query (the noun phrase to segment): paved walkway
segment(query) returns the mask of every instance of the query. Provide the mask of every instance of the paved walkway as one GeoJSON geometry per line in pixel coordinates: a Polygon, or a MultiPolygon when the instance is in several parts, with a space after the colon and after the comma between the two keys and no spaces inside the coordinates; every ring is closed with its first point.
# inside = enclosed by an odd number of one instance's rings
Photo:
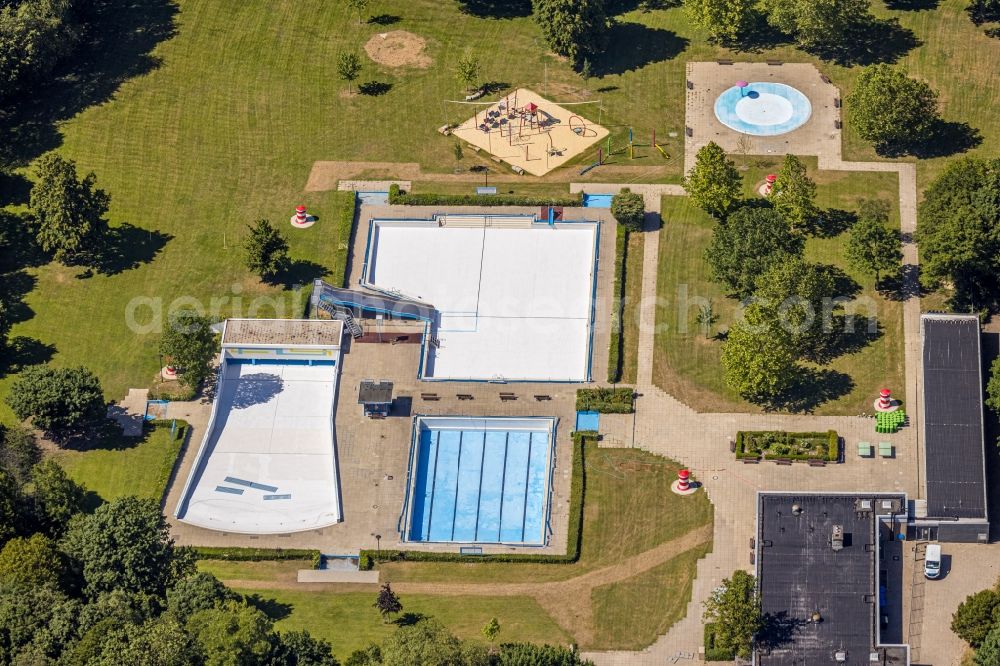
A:
{"type": "Polygon", "coordinates": [[[124,437],[141,437],[143,432],[143,424],[148,396],[148,389],[134,389],[130,389],[125,398],[115,405],[109,406],[107,412],[108,418],[115,420],[121,429],[124,437]]]}

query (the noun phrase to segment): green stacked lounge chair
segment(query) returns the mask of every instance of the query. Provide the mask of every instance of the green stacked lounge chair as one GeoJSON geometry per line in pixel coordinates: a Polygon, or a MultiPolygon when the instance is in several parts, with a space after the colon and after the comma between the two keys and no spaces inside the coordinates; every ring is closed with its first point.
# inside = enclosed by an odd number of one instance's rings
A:
{"type": "Polygon", "coordinates": [[[879,412],[876,416],[876,432],[884,434],[895,433],[906,423],[906,413],[901,409],[891,412],[879,412]]]}

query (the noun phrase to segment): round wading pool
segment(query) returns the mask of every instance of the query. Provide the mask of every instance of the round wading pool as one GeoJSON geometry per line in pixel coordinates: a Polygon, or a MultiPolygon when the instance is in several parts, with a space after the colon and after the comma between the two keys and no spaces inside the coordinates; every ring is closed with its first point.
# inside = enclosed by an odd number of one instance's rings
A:
{"type": "Polygon", "coordinates": [[[782,134],[794,130],[807,122],[811,115],[811,105],[807,97],[795,88],[781,83],[765,82],[752,82],[743,87],[733,86],[722,93],[716,100],[714,110],[719,121],[728,127],[739,132],[759,136],[770,136],[782,134]]]}

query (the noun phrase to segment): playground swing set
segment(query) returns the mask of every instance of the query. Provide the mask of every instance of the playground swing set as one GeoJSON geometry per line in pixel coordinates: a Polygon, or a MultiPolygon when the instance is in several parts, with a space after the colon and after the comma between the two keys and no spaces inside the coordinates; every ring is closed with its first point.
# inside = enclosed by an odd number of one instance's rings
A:
{"type": "MultiPolygon", "coordinates": [[[[597,161],[585,167],[580,171],[580,175],[584,175],[591,170],[606,163],[607,158],[615,154],[616,150],[613,147],[612,136],[607,137],[606,151],[604,147],[598,147],[597,161]]],[[[633,128],[629,127],[628,132],[628,141],[627,148],[630,160],[634,160],[636,156],[635,151],[635,147],[641,147],[641,144],[635,144],[634,139],[633,128]]],[[[650,145],[658,150],[664,159],[669,160],[672,158],[657,141],[655,128],[652,132],[652,137],[650,145]]]]}

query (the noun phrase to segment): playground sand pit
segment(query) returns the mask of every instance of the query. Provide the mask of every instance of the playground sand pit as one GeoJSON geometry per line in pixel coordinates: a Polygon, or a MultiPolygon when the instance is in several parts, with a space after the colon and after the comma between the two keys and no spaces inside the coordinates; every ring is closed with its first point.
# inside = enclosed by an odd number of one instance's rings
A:
{"type": "Polygon", "coordinates": [[[543,98],[530,90],[521,88],[495,103],[479,107],[474,116],[452,130],[455,136],[532,175],[541,176],[564,164],[594,145],[594,163],[597,159],[596,143],[609,134],[608,130],[586,118],[583,109],[589,113],[597,111],[597,104],[576,107],[572,111],[543,98]]]}
{"type": "Polygon", "coordinates": [[[377,63],[390,67],[411,67],[426,68],[432,63],[431,58],[425,53],[426,41],[418,35],[401,30],[375,34],[365,45],[364,48],[368,56],[377,63]]]}

